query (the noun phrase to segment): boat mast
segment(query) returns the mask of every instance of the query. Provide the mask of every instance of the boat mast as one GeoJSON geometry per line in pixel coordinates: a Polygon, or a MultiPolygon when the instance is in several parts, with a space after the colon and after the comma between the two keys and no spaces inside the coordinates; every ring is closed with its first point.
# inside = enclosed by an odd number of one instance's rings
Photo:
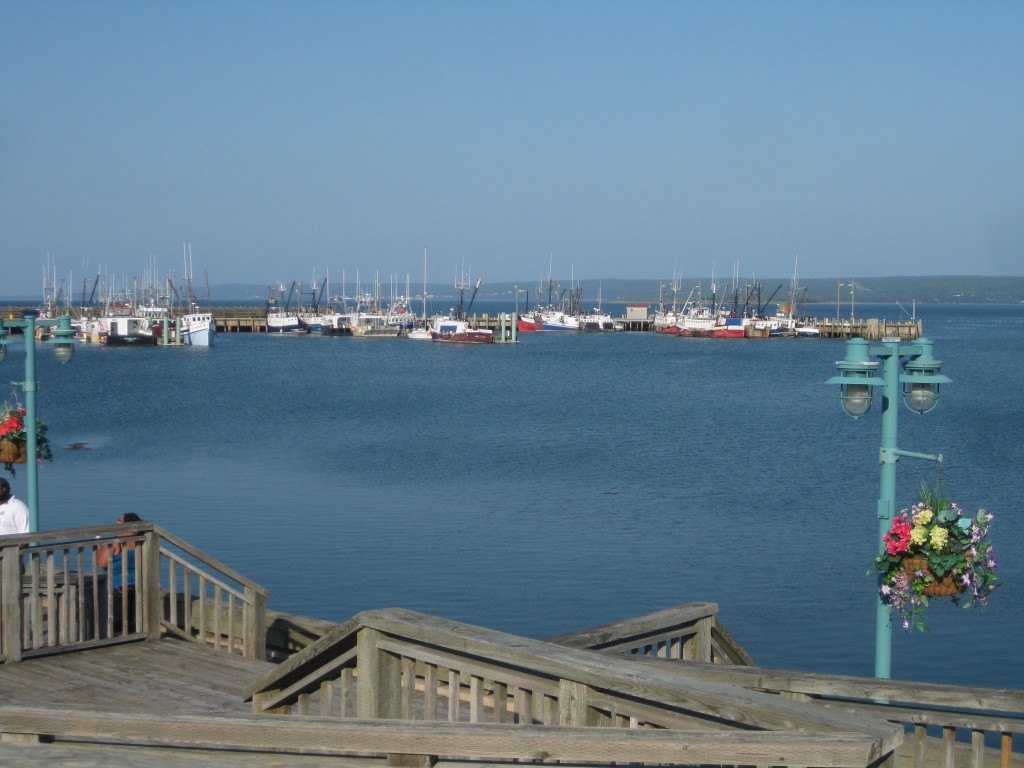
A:
{"type": "Polygon", "coordinates": [[[426,308],[427,288],[427,247],[424,247],[424,257],[423,280],[422,309],[422,319],[425,328],[426,326],[427,312],[426,308]]]}

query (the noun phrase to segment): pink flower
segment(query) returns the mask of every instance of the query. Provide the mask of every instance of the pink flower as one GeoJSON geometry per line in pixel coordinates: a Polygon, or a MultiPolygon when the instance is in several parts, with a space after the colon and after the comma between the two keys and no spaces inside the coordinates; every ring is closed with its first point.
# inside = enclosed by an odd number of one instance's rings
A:
{"type": "Polygon", "coordinates": [[[889,533],[883,536],[888,554],[892,555],[907,551],[909,547],[911,527],[905,516],[901,516],[893,521],[892,527],[889,533]]]}

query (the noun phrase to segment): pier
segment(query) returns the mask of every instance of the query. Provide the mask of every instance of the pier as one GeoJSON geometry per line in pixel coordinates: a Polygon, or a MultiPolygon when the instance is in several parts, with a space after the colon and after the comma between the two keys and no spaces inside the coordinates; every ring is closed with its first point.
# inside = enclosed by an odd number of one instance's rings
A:
{"type": "MultiPolygon", "coordinates": [[[[859,318],[840,320],[810,318],[805,324],[818,329],[820,339],[845,339],[859,337],[874,341],[886,337],[894,337],[904,340],[913,340],[924,335],[921,320],[893,321],[875,318],[859,318]]],[[[252,306],[216,307],[212,309],[217,333],[227,334],[268,332],[265,308],[252,306]]],[[[497,334],[501,332],[502,314],[484,313],[471,315],[468,320],[475,327],[486,328],[497,334]]],[[[616,323],[621,323],[624,332],[653,332],[653,324],[650,317],[641,320],[625,317],[616,318],[616,323]]],[[[0,316],[13,319],[20,319],[23,307],[8,307],[0,310],[0,316]]],[[[749,338],[768,337],[751,329],[746,333],[749,338]]],[[[504,313],[506,326],[511,322],[511,313],[504,313]]]]}
{"type": "MultiPolygon", "coordinates": [[[[822,339],[845,339],[859,337],[871,340],[879,340],[884,337],[897,337],[903,340],[913,340],[923,335],[921,320],[901,321],[891,321],[874,318],[855,318],[852,322],[848,319],[840,321],[826,318],[809,320],[808,325],[817,328],[822,339]]],[[[267,332],[265,309],[253,307],[233,307],[229,308],[215,308],[214,313],[218,333],[234,333],[267,332]]],[[[469,316],[470,325],[488,329],[497,334],[501,329],[501,314],[490,313],[469,316]]],[[[621,317],[615,321],[622,324],[624,332],[651,332],[653,328],[651,319],[638,320],[621,317]]],[[[511,313],[506,313],[506,325],[510,322],[511,313]]],[[[749,333],[752,339],[760,335],[749,333]]]]}
{"type": "MultiPolygon", "coordinates": [[[[826,318],[822,320],[812,318],[808,324],[818,329],[821,339],[845,339],[859,337],[871,340],[879,340],[884,337],[897,337],[903,340],[913,340],[923,335],[921,320],[903,321],[890,321],[874,318],[863,318],[839,321],[826,318]]],[[[258,308],[235,307],[231,308],[216,308],[214,312],[218,333],[267,332],[265,310],[258,308]]],[[[501,331],[501,314],[489,314],[470,315],[470,325],[488,329],[497,334],[501,331]]],[[[650,332],[654,329],[650,319],[639,320],[620,317],[615,321],[621,323],[624,332],[650,332]]],[[[506,313],[506,326],[512,314],[506,313]]],[[[759,336],[750,334],[751,339],[759,336]]]]}
{"type": "Polygon", "coordinates": [[[229,766],[487,766],[499,762],[563,761],[575,765],[829,766],[837,768],[1021,768],[1024,764],[1024,692],[760,668],[725,627],[714,602],[697,602],[545,639],[531,639],[399,608],[365,611],[340,624],[303,620],[267,611],[268,591],[154,523],[136,522],[2,537],[0,555],[0,763],[29,768],[69,765],[229,766]],[[96,553],[116,543],[136,548],[135,589],[115,590],[96,553]]]}

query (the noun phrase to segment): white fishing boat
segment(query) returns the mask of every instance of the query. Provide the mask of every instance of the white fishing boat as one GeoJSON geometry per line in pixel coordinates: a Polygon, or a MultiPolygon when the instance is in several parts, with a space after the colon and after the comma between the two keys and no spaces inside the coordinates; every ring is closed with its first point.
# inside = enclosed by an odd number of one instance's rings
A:
{"type": "MultiPolygon", "coordinates": [[[[185,296],[188,302],[188,312],[182,313],[178,320],[179,326],[178,341],[185,345],[207,347],[213,346],[216,333],[216,323],[212,312],[212,308],[206,311],[201,310],[193,290],[193,278],[191,245],[187,244],[187,252],[183,244],[183,256],[185,260],[185,296]]],[[[206,286],[207,292],[207,303],[210,304],[209,283],[207,278],[206,286]]]]}
{"type": "Polygon", "coordinates": [[[92,340],[110,346],[142,346],[157,344],[157,337],[147,323],[146,319],[132,313],[124,314],[108,314],[96,318],[92,327],[92,340]]]}
{"type": "Polygon", "coordinates": [[[276,309],[268,309],[267,318],[267,327],[268,333],[277,334],[304,334],[310,332],[302,326],[296,313],[291,313],[281,307],[276,309]]]}
{"type": "MultiPolygon", "coordinates": [[[[309,332],[307,328],[302,325],[297,312],[289,309],[292,294],[295,288],[294,280],[284,305],[279,304],[274,287],[270,288],[267,303],[267,332],[273,334],[304,334],[309,332]]],[[[284,297],[284,285],[282,283],[277,290],[283,300],[284,297]]]]}
{"type": "Polygon", "coordinates": [[[212,312],[200,312],[197,307],[192,307],[190,312],[180,317],[180,340],[184,345],[207,347],[213,346],[216,335],[216,325],[212,312]]]}
{"type": "Polygon", "coordinates": [[[329,312],[321,317],[321,328],[320,333],[327,336],[352,335],[353,319],[353,314],[347,313],[329,312]]]}

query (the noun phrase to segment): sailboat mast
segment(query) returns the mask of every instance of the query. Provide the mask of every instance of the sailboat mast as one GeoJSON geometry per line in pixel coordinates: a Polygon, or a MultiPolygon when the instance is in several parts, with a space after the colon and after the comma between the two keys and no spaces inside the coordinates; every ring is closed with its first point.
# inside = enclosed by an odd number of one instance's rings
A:
{"type": "Polygon", "coordinates": [[[423,280],[422,309],[422,318],[425,328],[426,326],[426,320],[427,312],[426,308],[427,288],[427,248],[424,246],[424,257],[423,280]]]}

